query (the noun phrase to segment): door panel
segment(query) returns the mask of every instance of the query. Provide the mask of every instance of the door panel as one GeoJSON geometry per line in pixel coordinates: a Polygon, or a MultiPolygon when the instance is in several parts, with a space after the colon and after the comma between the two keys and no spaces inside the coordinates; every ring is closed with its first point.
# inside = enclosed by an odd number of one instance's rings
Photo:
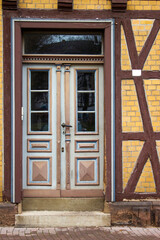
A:
{"type": "Polygon", "coordinates": [[[59,66],[51,65],[33,65],[23,65],[23,188],[25,193],[29,193],[29,196],[43,196],[44,191],[44,196],[64,196],[67,190],[67,197],[75,191],[78,197],[77,189],[81,191],[81,195],[89,190],[103,190],[103,160],[104,137],[103,128],[104,124],[103,73],[103,66],[89,66],[63,65],[59,66]]]}

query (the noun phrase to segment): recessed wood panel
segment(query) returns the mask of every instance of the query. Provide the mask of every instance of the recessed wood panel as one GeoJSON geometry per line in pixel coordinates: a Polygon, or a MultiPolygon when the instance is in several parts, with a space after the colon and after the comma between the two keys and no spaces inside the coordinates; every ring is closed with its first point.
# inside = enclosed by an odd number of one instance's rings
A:
{"type": "Polygon", "coordinates": [[[75,143],[75,152],[91,152],[95,151],[93,152],[98,152],[99,150],[99,140],[90,141],[89,139],[89,141],[83,140],[76,140],[75,143]]]}
{"type": "Polygon", "coordinates": [[[52,140],[48,140],[47,138],[47,140],[35,139],[28,139],[28,145],[27,143],[28,152],[51,152],[52,150],[52,140]]]}
{"type": "Polygon", "coordinates": [[[86,158],[76,158],[76,168],[75,170],[76,174],[75,178],[76,182],[76,185],[87,185],[85,186],[92,185],[99,185],[99,158],[97,157],[90,157],[86,158]]]}
{"type": "Polygon", "coordinates": [[[51,181],[52,177],[51,173],[52,169],[52,165],[51,158],[35,157],[28,157],[28,168],[27,181],[27,185],[41,186],[42,185],[51,185],[51,181]]]}

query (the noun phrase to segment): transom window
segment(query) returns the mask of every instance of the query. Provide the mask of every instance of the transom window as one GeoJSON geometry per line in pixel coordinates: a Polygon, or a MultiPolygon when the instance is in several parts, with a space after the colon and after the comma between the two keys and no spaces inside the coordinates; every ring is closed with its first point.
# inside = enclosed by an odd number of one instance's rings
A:
{"type": "Polygon", "coordinates": [[[98,32],[69,32],[71,33],[65,32],[50,32],[24,31],[23,36],[24,44],[23,53],[26,54],[56,54],[87,55],[99,55],[103,54],[102,41],[103,37],[101,32],[97,31],[98,32]]]}

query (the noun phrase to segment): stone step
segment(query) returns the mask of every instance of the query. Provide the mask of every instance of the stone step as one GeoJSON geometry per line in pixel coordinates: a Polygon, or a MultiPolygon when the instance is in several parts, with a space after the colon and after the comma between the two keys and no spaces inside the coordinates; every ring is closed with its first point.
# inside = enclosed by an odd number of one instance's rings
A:
{"type": "Polygon", "coordinates": [[[99,197],[96,198],[24,198],[22,203],[22,207],[23,211],[46,211],[44,210],[51,211],[103,211],[104,207],[104,198],[99,197]]]}
{"type": "Polygon", "coordinates": [[[23,211],[22,214],[17,214],[15,217],[15,227],[29,227],[33,228],[38,227],[93,227],[106,226],[110,226],[111,224],[111,218],[109,213],[105,213],[97,211],[92,211],[94,212],[88,211],[83,212],[75,211],[23,211]]]}

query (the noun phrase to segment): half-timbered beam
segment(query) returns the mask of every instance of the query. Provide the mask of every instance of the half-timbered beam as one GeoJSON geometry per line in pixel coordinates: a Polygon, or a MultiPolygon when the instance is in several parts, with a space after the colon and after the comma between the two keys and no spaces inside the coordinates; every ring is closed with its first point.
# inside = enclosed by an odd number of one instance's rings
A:
{"type": "Polygon", "coordinates": [[[16,10],[17,8],[17,0],[2,0],[2,6],[3,10],[16,10]]]}

